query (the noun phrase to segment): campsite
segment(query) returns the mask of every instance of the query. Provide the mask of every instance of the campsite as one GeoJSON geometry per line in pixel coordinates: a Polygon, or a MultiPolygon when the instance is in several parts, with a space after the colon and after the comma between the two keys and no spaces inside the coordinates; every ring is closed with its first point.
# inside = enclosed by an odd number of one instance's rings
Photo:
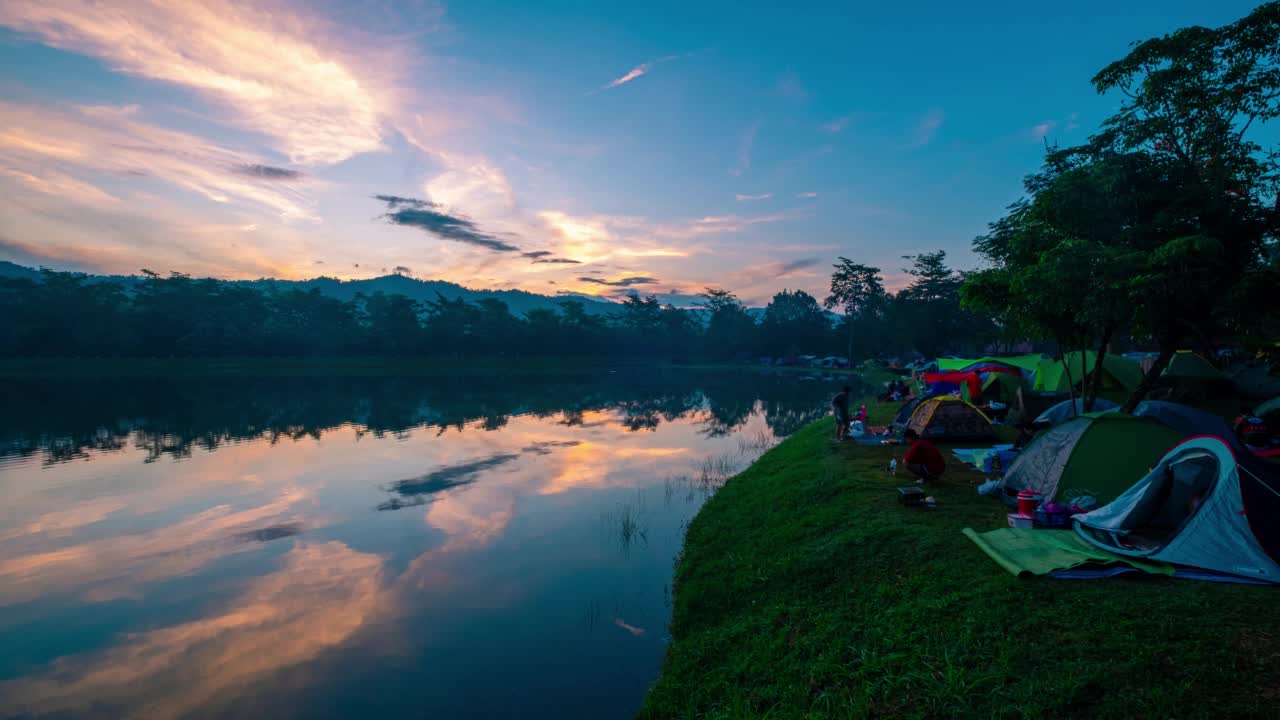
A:
{"type": "Polygon", "coordinates": [[[0,0],[0,399],[0,720],[311,720],[461,718],[469,720],[1280,719],[1280,0],[830,3],[204,0],[0,0]]]}
{"type": "Polygon", "coordinates": [[[835,443],[828,422],[814,422],[720,489],[691,524],[678,574],[672,648],[641,717],[799,715],[797,707],[819,716],[1272,717],[1279,707],[1280,616],[1272,611],[1280,581],[1280,466],[1263,458],[1263,447],[1245,445],[1224,417],[1176,402],[1144,400],[1132,415],[1119,413],[1124,391],[1144,377],[1138,360],[1121,358],[1112,366],[1118,388],[1087,413],[1081,399],[1033,389],[1061,385],[1031,376],[1055,360],[1025,357],[922,361],[916,397],[906,402],[870,401],[867,434],[835,443]],[[961,397],[966,383],[982,384],[995,367],[1018,368],[1026,403],[1020,414],[1038,428],[1032,441],[1013,453],[1014,430],[961,397]],[[922,486],[935,503],[904,506],[894,489],[911,483],[910,475],[889,464],[903,455],[902,432],[913,426],[950,456],[944,478],[922,486]],[[1006,518],[1018,511],[1017,492],[1029,490],[1064,505],[1090,495],[1097,505],[1062,522],[1040,513],[1023,527],[1010,527],[1006,518]]]}

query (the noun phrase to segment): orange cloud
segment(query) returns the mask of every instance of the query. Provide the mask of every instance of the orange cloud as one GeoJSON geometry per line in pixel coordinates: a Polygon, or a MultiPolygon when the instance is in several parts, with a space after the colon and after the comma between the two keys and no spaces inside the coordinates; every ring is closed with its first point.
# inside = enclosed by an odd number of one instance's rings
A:
{"type": "MultiPolygon", "coordinates": [[[[337,163],[359,153],[382,150],[380,116],[392,105],[389,93],[345,55],[321,40],[337,34],[314,20],[297,16],[282,8],[258,9],[239,2],[204,3],[191,0],[123,0],[105,4],[84,0],[16,0],[0,4],[0,23],[37,36],[51,46],[99,57],[123,72],[174,84],[196,91],[218,103],[235,123],[268,136],[292,161],[305,164],[337,163]]],[[[387,54],[366,48],[373,63],[387,54]]]]}
{"type": "MultiPolygon", "coordinates": [[[[226,149],[196,136],[140,122],[137,107],[44,108],[0,102],[0,122],[7,128],[0,136],[0,157],[12,171],[6,173],[32,185],[30,178],[49,173],[64,177],[67,173],[51,170],[51,166],[110,174],[152,176],[221,204],[244,200],[276,212],[283,218],[312,218],[313,212],[300,191],[305,184],[266,182],[246,176],[236,168],[263,164],[263,159],[252,154],[226,149]]],[[[75,203],[82,199],[101,200],[107,194],[81,178],[75,181],[81,192],[72,187],[55,188],[63,198],[75,203]]]]}

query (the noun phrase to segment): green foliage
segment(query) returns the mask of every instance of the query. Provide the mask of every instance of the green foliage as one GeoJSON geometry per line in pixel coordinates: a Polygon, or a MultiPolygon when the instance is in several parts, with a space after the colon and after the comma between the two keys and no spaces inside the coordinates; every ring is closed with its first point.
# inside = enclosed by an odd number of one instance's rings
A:
{"type": "Polygon", "coordinates": [[[727,290],[707,287],[699,296],[703,299],[700,305],[708,314],[705,343],[707,353],[713,357],[728,358],[745,356],[755,346],[757,328],[756,323],[737,296],[727,290]]]}
{"type": "MultiPolygon", "coordinates": [[[[640,718],[720,718],[1274,717],[1280,710],[1274,682],[1280,670],[1280,617],[1273,613],[1270,588],[1187,581],[1153,576],[1089,582],[1014,578],[960,534],[964,526],[982,530],[1004,526],[1004,506],[973,491],[979,475],[951,467],[942,483],[926,489],[939,500],[937,510],[905,509],[896,503],[894,487],[906,481],[886,475],[885,464],[902,450],[833,444],[829,419],[810,425],[771,450],[712,497],[691,524],[676,573],[671,641],[664,666],[640,713],[640,718]]],[[[872,404],[872,421],[885,422],[897,406],[872,404]]]]}
{"type": "Polygon", "coordinates": [[[760,331],[762,342],[762,351],[766,354],[795,353],[813,353],[830,345],[831,323],[815,298],[802,290],[790,291],[785,290],[775,295],[766,308],[760,331]]]}
{"type": "Polygon", "coordinates": [[[1233,335],[1258,338],[1276,326],[1277,304],[1258,304],[1261,283],[1270,278],[1277,226],[1276,185],[1280,170],[1275,153],[1265,153],[1247,134],[1260,123],[1280,116],[1280,3],[1270,2],[1236,23],[1217,29],[1194,27],[1140,43],[1124,58],[1104,68],[1092,81],[1099,92],[1118,91],[1124,98],[1120,108],[1086,146],[1048,152],[1043,170],[1026,180],[1028,196],[973,245],[992,265],[974,278],[963,294],[967,306],[997,313],[1003,323],[1035,336],[1055,338],[1063,350],[1098,349],[1101,354],[1115,333],[1126,331],[1155,342],[1162,351],[1154,367],[1127,402],[1131,409],[1151,388],[1176,349],[1191,344],[1210,350],[1218,339],[1233,335]]]}

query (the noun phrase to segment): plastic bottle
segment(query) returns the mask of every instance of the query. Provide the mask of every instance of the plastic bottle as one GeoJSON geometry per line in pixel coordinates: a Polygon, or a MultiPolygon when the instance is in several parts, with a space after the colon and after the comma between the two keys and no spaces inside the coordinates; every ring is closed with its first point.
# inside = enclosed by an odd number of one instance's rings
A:
{"type": "Polygon", "coordinates": [[[898,462],[896,457],[893,457],[890,461],[888,466],[889,474],[892,476],[896,476],[898,462]]]}

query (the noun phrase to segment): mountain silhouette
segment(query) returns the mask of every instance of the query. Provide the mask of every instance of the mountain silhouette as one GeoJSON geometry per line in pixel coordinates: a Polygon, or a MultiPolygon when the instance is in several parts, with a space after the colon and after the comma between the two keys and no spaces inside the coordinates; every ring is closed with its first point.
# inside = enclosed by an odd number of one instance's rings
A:
{"type": "MultiPolygon", "coordinates": [[[[359,294],[370,295],[379,292],[389,295],[400,294],[421,302],[433,301],[442,296],[450,301],[460,298],[473,303],[483,299],[494,299],[504,302],[513,314],[519,316],[536,309],[556,310],[566,300],[580,301],[588,315],[608,315],[620,309],[616,303],[579,296],[548,296],[520,290],[484,290],[468,288],[452,282],[436,280],[420,280],[397,273],[368,279],[344,280],[324,276],[306,280],[259,279],[255,280],[223,280],[219,282],[246,285],[262,290],[317,289],[323,294],[347,302],[359,294]]],[[[39,270],[6,261],[0,261],[0,278],[23,278],[39,281],[42,276],[39,270]]],[[[127,287],[142,282],[143,276],[89,275],[92,280],[111,280],[127,287]]]]}

